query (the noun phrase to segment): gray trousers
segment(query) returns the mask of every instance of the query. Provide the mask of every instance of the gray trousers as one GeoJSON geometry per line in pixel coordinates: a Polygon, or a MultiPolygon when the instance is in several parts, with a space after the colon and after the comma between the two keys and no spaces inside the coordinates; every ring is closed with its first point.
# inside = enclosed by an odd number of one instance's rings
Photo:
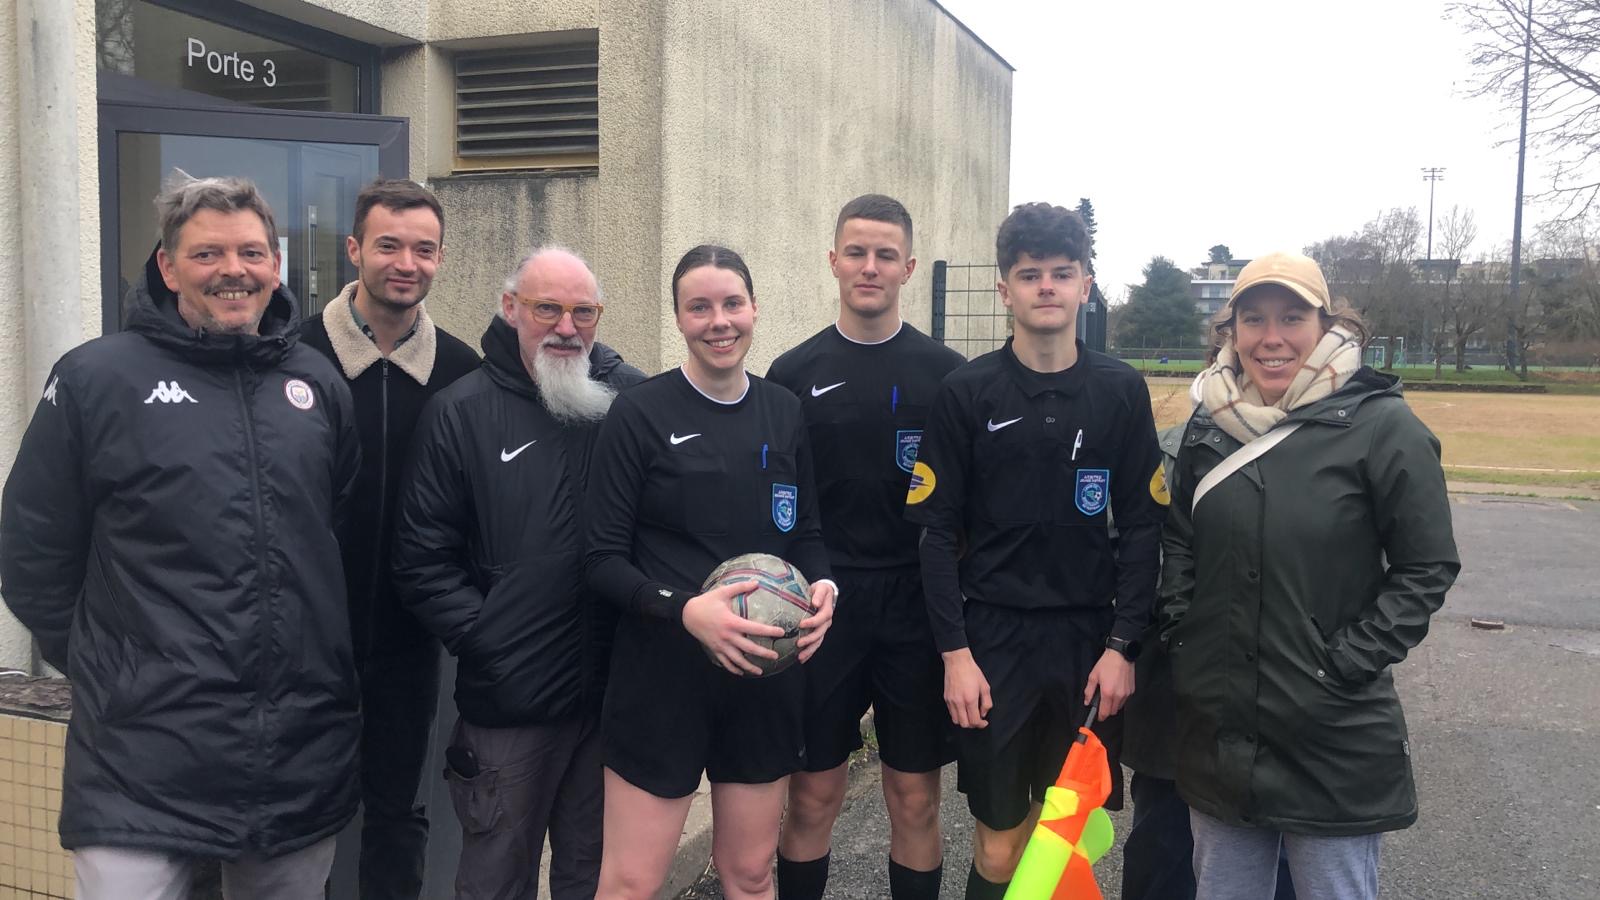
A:
{"type": "Polygon", "coordinates": [[[1377,900],[1380,834],[1330,837],[1305,835],[1229,825],[1197,811],[1191,810],[1197,900],[1274,900],[1280,847],[1286,856],[1297,897],[1301,900],[1377,900]]]}
{"type": "MultiPolygon", "coordinates": [[[[188,900],[194,858],[157,851],[98,846],[79,849],[73,853],[77,900],[188,900]]],[[[222,864],[223,895],[228,900],[311,900],[322,897],[334,857],[335,837],[329,837],[301,850],[273,858],[247,856],[222,864]]]]}
{"type": "Polygon", "coordinates": [[[516,728],[482,728],[458,719],[450,746],[470,750],[480,771],[470,778],[450,768],[447,772],[451,798],[463,831],[462,851],[454,885],[458,900],[534,900],[537,894],[540,859],[547,831],[551,848],[550,892],[553,900],[593,898],[597,888],[602,846],[603,776],[597,724],[593,720],[516,728]]]}

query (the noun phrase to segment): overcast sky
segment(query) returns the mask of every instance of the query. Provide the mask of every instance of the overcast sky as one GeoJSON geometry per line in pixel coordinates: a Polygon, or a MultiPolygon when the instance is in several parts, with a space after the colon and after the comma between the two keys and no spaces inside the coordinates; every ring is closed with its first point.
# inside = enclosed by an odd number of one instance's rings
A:
{"type": "MultiPolygon", "coordinates": [[[[1354,231],[1384,208],[1416,206],[1425,225],[1429,199],[1422,166],[1447,167],[1436,189],[1435,223],[1454,203],[1475,211],[1480,235],[1473,252],[1510,241],[1514,209],[1516,121],[1491,100],[1469,98],[1468,40],[1438,0],[1348,0],[1338,3],[1273,0],[1095,3],[1057,0],[939,0],[1014,66],[1011,201],[1049,200],[1072,208],[1085,195],[1093,201],[1098,225],[1096,269],[1107,296],[1119,300],[1153,255],[1166,255],[1185,269],[1204,262],[1209,246],[1223,242],[1241,259],[1354,231]]],[[[1530,149],[1527,190],[1543,187],[1538,161],[1530,149]]],[[[1525,214],[1525,232],[1544,215],[1531,206],[1525,214]]]]}

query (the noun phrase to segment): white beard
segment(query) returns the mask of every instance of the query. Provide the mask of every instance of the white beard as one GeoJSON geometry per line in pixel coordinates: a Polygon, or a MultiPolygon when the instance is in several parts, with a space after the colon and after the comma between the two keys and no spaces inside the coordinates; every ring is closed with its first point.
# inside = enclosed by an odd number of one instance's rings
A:
{"type": "Polygon", "coordinates": [[[542,344],[534,359],[534,375],[543,405],[557,420],[565,422],[595,422],[604,418],[615,395],[614,389],[589,377],[589,347],[585,346],[581,355],[564,357],[545,352],[545,346],[573,346],[551,334],[542,344]]]}

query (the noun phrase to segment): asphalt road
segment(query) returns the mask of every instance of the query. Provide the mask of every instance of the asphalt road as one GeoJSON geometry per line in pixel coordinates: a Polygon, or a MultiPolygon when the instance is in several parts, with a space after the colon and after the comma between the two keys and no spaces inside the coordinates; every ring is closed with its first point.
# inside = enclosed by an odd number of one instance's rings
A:
{"type": "MultiPolygon", "coordinates": [[[[1426,640],[1395,672],[1410,727],[1422,819],[1409,830],[1385,837],[1380,877],[1384,896],[1420,900],[1455,898],[1600,898],[1600,620],[1600,503],[1459,495],[1451,503],[1464,569],[1426,640]],[[1474,630],[1468,621],[1475,616],[1502,619],[1503,631],[1474,630]]],[[[887,897],[887,827],[875,766],[861,766],[835,832],[829,898],[887,897]]],[[[945,775],[945,897],[961,897],[970,858],[971,825],[951,767],[945,775]]],[[[1117,813],[1118,843],[1096,869],[1105,897],[1120,896],[1121,840],[1127,831],[1127,813],[1117,813]]],[[[721,897],[709,878],[683,896],[721,897]]]]}

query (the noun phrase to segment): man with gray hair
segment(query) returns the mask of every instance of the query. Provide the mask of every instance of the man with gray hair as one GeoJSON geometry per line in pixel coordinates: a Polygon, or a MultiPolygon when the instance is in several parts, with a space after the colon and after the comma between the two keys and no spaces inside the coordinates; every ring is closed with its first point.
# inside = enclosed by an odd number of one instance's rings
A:
{"type": "Polygon", "coordinates": [[[595,896],[601,855],[602,769],[596,723],[615,621],[608,607],[583,590],[581,508],[593,439],[616,391],[645,378],[594,337],[603,309],[596,278],[580,257],[559,247],[535,249],[516,266],[482,340],[483,366],[436,395],[422,414],[400,498],[393,556],[395,583],[403,602],[458,660],[455,696],[459,714],[446,754],[446,776],[464,837],[455,886],[458,899],[533,897],[537,889],[539,862],[547,830],[552,850],[550,885],[554,900],[595,896]]]}
{"type": "Polygon", "coordinates": [[[351,394],[324,357],[300,344],[296,301],[279,285],[276,231],[271,211],[252,183],[236,179],[183,179],[158,197],[162,240],[134,294],[127,330],[90,341],[62,356],[51,373],[0,500],[0,589],[9,608],[36,636],[46,660],[72,679],[74,709],[67,737],[60,823],[61,845],[75,852],[76,896],[85,900],[162,900],[186,896],[194,860],[219,857],[228,897],[281,900],[319,896],[333,859],[334,836],[356,811],[359,701],[337,534],[360,461],[351,394]]]}

